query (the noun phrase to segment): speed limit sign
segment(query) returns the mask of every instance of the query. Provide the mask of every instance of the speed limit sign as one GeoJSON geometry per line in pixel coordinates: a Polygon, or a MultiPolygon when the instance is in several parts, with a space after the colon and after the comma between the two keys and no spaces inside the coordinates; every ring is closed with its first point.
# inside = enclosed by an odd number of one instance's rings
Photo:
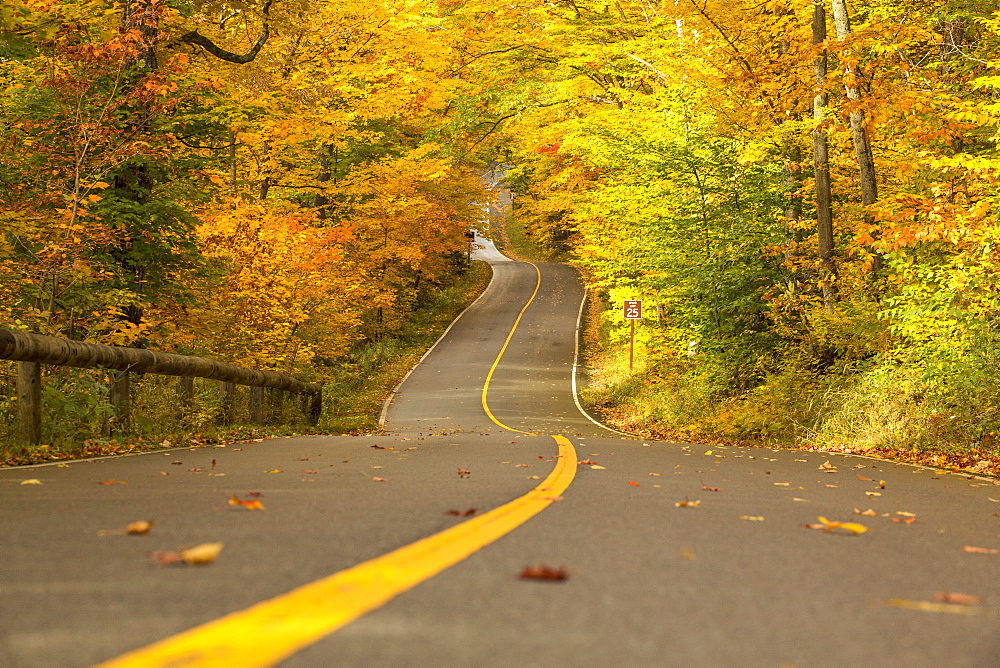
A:
{"type": "Polygon", "coordinates": [[[624,300],[624,318],[628,320],[642,319],[642,300],[624,300]]]}

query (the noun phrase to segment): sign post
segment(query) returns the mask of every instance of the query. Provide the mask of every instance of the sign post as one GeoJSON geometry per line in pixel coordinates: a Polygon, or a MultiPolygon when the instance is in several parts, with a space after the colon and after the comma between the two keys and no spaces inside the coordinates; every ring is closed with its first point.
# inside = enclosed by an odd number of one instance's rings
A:
{"type": "Polygon", "coordinates": [[[632,373],[634,363],[635,322],[642,317],[642,300],[625,300],[623,310],[624,318],[630,322],[630,340],[629,363],[629,369],[632,373]]]}

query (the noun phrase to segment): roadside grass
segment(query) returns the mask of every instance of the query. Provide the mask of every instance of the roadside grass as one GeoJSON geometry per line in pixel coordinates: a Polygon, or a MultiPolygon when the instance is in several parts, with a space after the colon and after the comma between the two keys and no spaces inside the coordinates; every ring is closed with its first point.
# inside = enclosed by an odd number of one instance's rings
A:
{"type": "Polygon", "coordinates": [[[794,366],[779,371],[749,392],[722,398],[712,380],[698,374],[672,375],[639,366],[629,374],[627,354],[606,339],[595,339],[590,329],[589,383],[582,393],[583,402],[612,427],[645,438],[680,442],[794,449],[868,455],[884,459],[982,475],[1000,476],[1000,445],[994,432],[982,428],[995,410],[993,401],[976,399],[962,406],[937,404],[928,400],[915,370],[904,368],[875,368],[867,372],[820,375],[794,366]]]}
{"type": "Polygon", "coordinates": [[[221,405],[218,382],[195,378],[195,397],[190,407],[182,412],[178,405],[175,378],[150,374],[137,377],[132,382],[132,424],[127,436],[108,434],[108,423],[113,410],[108,402],[106,372],[95,370],[45,367],[43,382],[43,445],[33,447],[17,444],[15,362],[0,362],[0,467],[148,451],[160,449],[257,440],[271,437],[310,434],[368,433],[378,430],[378,416],[383,400],[457,315],[483,291],[491,278],[491,268],[484,262],[472,262],[470,270],[412,313],[397,336],[356,344],[346,360],[338,361],[324,384],[324,409],[317,426],[309,426],[295,398],[285,400],[281,415],[270,425],[254,425],[244,422],[249,412],[249,388],[238,387],[232,411],[237,421],[228,425],[218,424],[221,405]]]}

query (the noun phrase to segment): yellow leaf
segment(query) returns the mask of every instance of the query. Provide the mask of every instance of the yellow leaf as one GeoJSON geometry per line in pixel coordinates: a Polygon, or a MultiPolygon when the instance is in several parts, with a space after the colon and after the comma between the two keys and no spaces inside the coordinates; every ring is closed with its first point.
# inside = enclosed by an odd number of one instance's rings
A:
{"type": "Polygon", "coordinates": [[[38,479],[27,479],[22,481],[20,484],[23,485],[39,485],[44,484],[38,479]]]}
{"type": "Polygon", "coordinates": [[[224,543],[219,542],[213,543],[204,543],[191,548],[180,551],[180,556],[184,563],[191,565],[202,564],[209,564],[214,562],[223,547],[224,543]]]}

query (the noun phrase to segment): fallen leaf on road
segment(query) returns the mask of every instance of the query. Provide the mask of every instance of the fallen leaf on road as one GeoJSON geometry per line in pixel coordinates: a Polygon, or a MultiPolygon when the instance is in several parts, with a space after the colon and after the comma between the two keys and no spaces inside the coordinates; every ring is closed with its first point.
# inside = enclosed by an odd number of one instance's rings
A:
{"type": "Polygon", "coordinates": [[[829,460],[822,464],[818,469],[823,470],[827,472],[837,472],[837,467],[831,464],[829,460]]]}
{"type": "MultiPolygon", "coordinates": [[[[376,445],[371,445],[370,447],[374,449],[385,450],[395,450],[395,448],[393,447],[387,447],[376,445]]],[[[405,439],[408,440],[410,439],[405,439]]]]}
{"type": "Polygon", "coordinates": [[[862,481],[873,481],[873,479],[868,477],[863,476],[859,474],[856,474],[857,479],[861,480],[862,481]]]}
{"type": "Polygon", "coordinates": [[[881,489],[885,489],[886,485],[886,481],[882,480],[880,480],[878,484],[878,488],[881,489]]]}
{"type": "Polygon", "coordinates": [[[282,473],[282,470],[280,469],[273,469],[265,471],[265,473],[282,473]]]}
{"type": "Polygon", "coordinates": [[[843,529],[855,535],[868,531],[868,527],[860,524],[835,521],[831,521],[821,515],[818,519],[819,524],[809,524],[801,525],[805,528],[822,530],[829,532],[835,529],[843,529]]]}
{"type": "Polygon", "coordinates": [[[318,471],[308,469],[304,469],[302,472],[302,473],[307,474],[316,474],[317,472],[318,471]]]}
{"type": "Polygon", "coordinates": [[[975,615],[985,613],[982,608],[966,605],[927,601],[914,601],[906,599],[892,598],[883,604],[878,602],[872,604],[875,605],[887,605],[900,608],[929,612],[963,614],[975,615]]]}
{"type": "Polygon", "coordinates": [[[597,463],[588,459],[584,460],[578,461],[578,465],[582,466],[583,465],[594,465],[597,463]]]}
{"type": "Polygon", "coordinates": [[[467,478],[471,475],[471,471],[460,468],[458,468],[457,471],[458,475],[462,478],[467,478]]]}
{"type": "Polygon", "coordinates": [[[721,492],[722,488],[708,486],[703,483],[701,487],[702,490],[706,491],[717,492],[721,492]]]}
{"type": "Polygon", "coordinates": [[[977,606],[982,604],[982,599],[978,596],[963,593],[938,591],[932,598],[932,601],[962,605],[977,606]]]}
{"type": "Polygon", "coordinates": [[[965,552],[981,554],[1000,554],[1000,550],[996,549],[985,548],[966,545],[962,548],[965,552]]]}
{"type": "Polygon", "coordinates": [[[594,464],[589,467],[593,470],[607,470],[605,469],[607,468],[597,464],[594,464]]]}
{"type": "Polygon", "coordinates": [[[754,516],[742,515],[741,514],[740,519],[744,520],[753,521],[764,521],[765,518],[762,516],[754,516]]]}
{"type": "Polygon", "coordinates": [[[526,566],[520,573],[520,579],[525,579],[549,581],[564,581],[568,579],[569,573],[565,567],[560,567],[556,568],[544,565],[538,566],[526,566]]]}
{"type": "Polygon", "coordinates": [[[138,521],[128,524],[124,529],[102,530],[98,531],[98,535],[102,536],[111,535],[147,535],[150,531],[155,521],[149,520],[147,521],[138,521]]]}
{"type": "Polygon", "coordinates": [[[42,485],[43,483],[38,479],[27,479],[20,482],[20,485],[42,485]]]}
{"type": "Polygon", "coordinates": [[[660,473],[656,473],[652,472],[648,474],[651,476],[661,477],[663,475],[660,473]]]}
{"type": "MultiPolygon", "coordinates": [[[[296,461],[307,461],[310,459],[307,457],[298,457],[297,456],[296,461]]],[[[374,445],[373,447],[375,447],[374,445]]]]}
{"type": "Polygon", "coordinates": [[[372,481],[377,482],[384,482],[388,481],[388,479],[380,477],[372,477],[372,481]]]}
{"type": "Polygon", "coordinates": [[[214,562],[223,548],[223,542],[202,544],[176,552],[151,552],[147,555],[160,565],[206,565],[214,562]]]}
{"type": "Polygon", "coordinates": [[[127,534],[134,535],[148,535],[154,524],[154,520],[142,520],[133,522],[127,525],[125,529],[127,534]]]}
{"type": "Polygon", "coordinates": [[[264,510],[264,507],[259,499],[260,498],[244,499],[239,499],[236,494],[231,494],[228,503],[231,506],[237,506],[245,508],[249,510],[264,510]]]}
{"type": "Polygon", "coordinates": [[[171,462],[172,465],[182,465],[183,463],[182,461],[176,460],[171,462]]]}
{"type": "Polygon", "coordinates": [[[895,517],[891,519],[892,522],[897,523],[911,524],[916,521],[916,517],[895,517]]]}
{"type": "Polygon", "coordinates": [[[532,480],[542,479],[541,478],[541,476],[534,475],[532,476],[528,476],[527,479],[532,480]]]}
{"type": "Polygon", "coordinates": [[[838,488],[839,486],[835,484],[826,484],[825,487],[830,488],[838,488]]]}
{"type": "Polygon", "coordinates": [[[994,499],[991,497],[987,497],[989,501],[993,502],[1000,503],[1000,499],[994,499]]]}
{"type": "Polygon", "coordinates": [[[775,482],[777,483],[773,483],[773,485],[778,486],[790,486],[791,483],[787,482],[775,482]]]}
{"type": "Polygon", "coordinates": [[[882,495],[880,492],[876,492],[866,491],[865,494],[870,497],[878,497],[882,495]]]}
{"type": "Polygon", "coordinates": [[[470,508],[465,511],[461,511],[453,509],[446,511],[445,515],[449,515],[462,517],[466,517],[474,515],[478,512],[476,508],[470,508]]]}
{"type": "Polygon", "coordinates": [[[204,470],[203,468],[199,468],[195,467],[196,468],[191,468],[187,470],[190,472],[203,472],[204,470]]]}
{"type": "Polygon", "coordinates": [[[515,467],[531,467],[531,465],[525,464],[516,464],[515,467]]]}
{"type": "Polygon", "coordinates": [[[675,503],[675,507],[686,507],[697,508],[700,504],[700,500],[686,500],[680,501],[675,503]]]}
{"type": "Polygon", "coordinates": [[[898,516],[907,517],[916,517],[916,515],[917,514],[904,511],[897,511],[894,513],[898,516]]]}
{"type": "Polygon", "coordinates": [[[713,453],[712,449],[707,451],[703,453],[703,454],[707,456],[711,456],[713,453]]]}
{"type": "Polygon", "coordinates": [[[877,512],[870,508],[864,511],[860,511],[858,508],[854,508],[854,514],[857,514],[865,516],[877,516],[878,514],[877,512]]]}
{"type": "Polygon", "coordinates": [[[633,481],[628,481],[627,485],[636,487],[640,486],[640,483],[633,481]]]}
{"type": "Polygon", "coordinates": [[[117,480],[109,480],[105,481],[99,482],[96,484],[103,485],[123,484],[127,484],[126,482],[117,480]]]}

